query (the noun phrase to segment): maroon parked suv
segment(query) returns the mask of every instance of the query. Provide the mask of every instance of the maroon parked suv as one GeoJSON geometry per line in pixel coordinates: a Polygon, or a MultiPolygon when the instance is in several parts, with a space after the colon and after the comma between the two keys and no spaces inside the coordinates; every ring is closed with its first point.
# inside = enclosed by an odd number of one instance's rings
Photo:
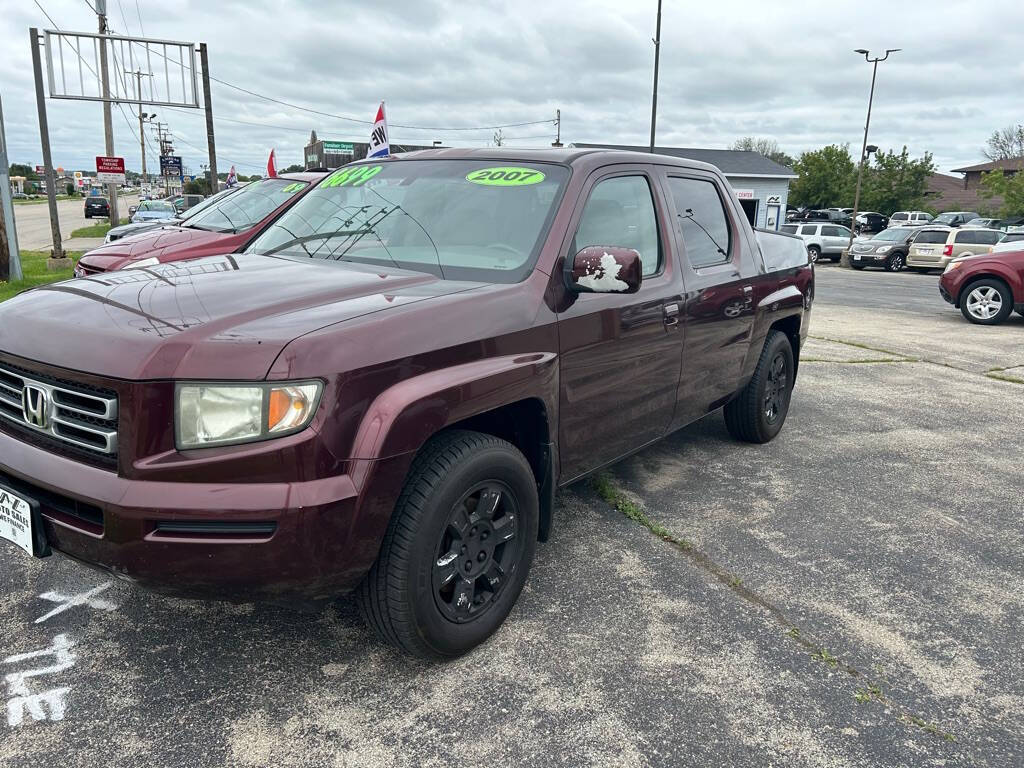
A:
{"type": "Polygon", "coordinates": [[[87,252],[76,265],[75,276],[82,277],[114,270],[151,267],[163,263],[234,252],[242,249],[303,195],[316,182],[324,177],[326,173],[294,173],[253,182],[219,199],[208,207],[179,224],[169,221],[163,226],[114,241],[87,252]]]}
{"type": "Polygon", "coordinates": [[[1024,242],[1020,250],[1002,251],[955,259],[948,264],[939,281],[940,295],[948,302],[960,309],[964,317],[972,323],[991,325],[1002,323],[1015,310],[1024,316],[1024,242]]]}
{"type": "Polygon", "coordinates": [[[537,542],[551,532],[555,491],[722,407],[731,434],[750,443],[772,440],[786,418],[813,297],[813,272],[800,239],[751,229],[725,177],[710,165],[649,154],[576,149],[524,151],[436,150],[354,164],[332,173],[242,252],[40,286],[0,305],[0,535],[39,557],[53,549],[159,591],[224,599],[249,596],[329,598],[355,588],[365,619],[383,638],[410,653],[440,659],[466,652],[498,629],[524,585],[537,542]]]}

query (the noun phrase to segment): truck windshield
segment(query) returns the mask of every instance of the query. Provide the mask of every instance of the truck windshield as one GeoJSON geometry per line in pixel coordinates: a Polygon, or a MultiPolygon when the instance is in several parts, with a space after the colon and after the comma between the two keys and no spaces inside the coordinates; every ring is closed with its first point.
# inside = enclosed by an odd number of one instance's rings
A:
{"type": "Polygon", "coordinates": [[[507,163],[461,160],[391,160],[380,163],[360,163],[340,168],[293,206],[248,247],[249,253],[386,265],[433,274],[443,279],[513,283],[529,275],[569,173],[564,166],[541,163],[507,163]]]}
{"type": "Polygon", "coordinates": [[[277,208],[307,187],[309,182],[291,180],[283,178],[273,178],[250,183],[221,199],[219,203],[215,204],[189,219],[189,226],[193,228],[224,233],[237,233],[250,229],[264,219],[277,208]]]}

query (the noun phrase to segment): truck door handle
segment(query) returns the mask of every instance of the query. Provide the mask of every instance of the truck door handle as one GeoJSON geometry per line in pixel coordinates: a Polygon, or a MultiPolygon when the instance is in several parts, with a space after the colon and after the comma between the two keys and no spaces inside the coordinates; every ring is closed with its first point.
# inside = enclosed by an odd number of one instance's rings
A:
{"type": "Polygon", "coordinates": [[[748,285],[744,285],[746,286],[743,286],[743,292],[746,296],[750,296],[752,293],[752,286],[748,285]]]}
{"type": "Polygon", "coordinates": [[[673,326],[678,324],[679,320],[678,316],[680,311],[678,303],[672,303],[663,305],[663,313],[666,326],[673,326]]]}

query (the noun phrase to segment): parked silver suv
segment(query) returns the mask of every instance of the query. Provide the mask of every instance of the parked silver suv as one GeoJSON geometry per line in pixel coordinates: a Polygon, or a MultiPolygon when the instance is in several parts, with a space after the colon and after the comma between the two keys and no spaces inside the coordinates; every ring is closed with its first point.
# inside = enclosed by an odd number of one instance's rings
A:
{"type": "Polygon", "coordinates": [[[924,211],[898,211],[893,213],[889,220],[889,227],[904,226],[923,226],[931,223],[933,219],[932,215],[924,211]]]}
{"type": "Polygon", "coordinates": [[[795,234],[804,240],[809,259],[812,263],[816,262],[819,258],[826,257],[835,262],[839,261],[843,250],[847,247],[851,236],[851,230],[844,226],[825,223],[813,223],[797,224],[791,223],[780,226],[780,231],[790,234],[795,234]]]}

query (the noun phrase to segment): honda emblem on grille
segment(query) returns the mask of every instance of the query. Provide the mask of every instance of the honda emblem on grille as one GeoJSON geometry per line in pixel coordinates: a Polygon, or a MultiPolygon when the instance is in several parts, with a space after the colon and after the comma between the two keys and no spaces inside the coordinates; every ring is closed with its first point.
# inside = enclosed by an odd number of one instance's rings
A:
{"type": "Polygon", "coordinates": [[[22,395],[22,409],[26,423],[45,430],[49,426],[50,410],[50,398],[46,390],[31,384],[25,384],[22,395]]]}

